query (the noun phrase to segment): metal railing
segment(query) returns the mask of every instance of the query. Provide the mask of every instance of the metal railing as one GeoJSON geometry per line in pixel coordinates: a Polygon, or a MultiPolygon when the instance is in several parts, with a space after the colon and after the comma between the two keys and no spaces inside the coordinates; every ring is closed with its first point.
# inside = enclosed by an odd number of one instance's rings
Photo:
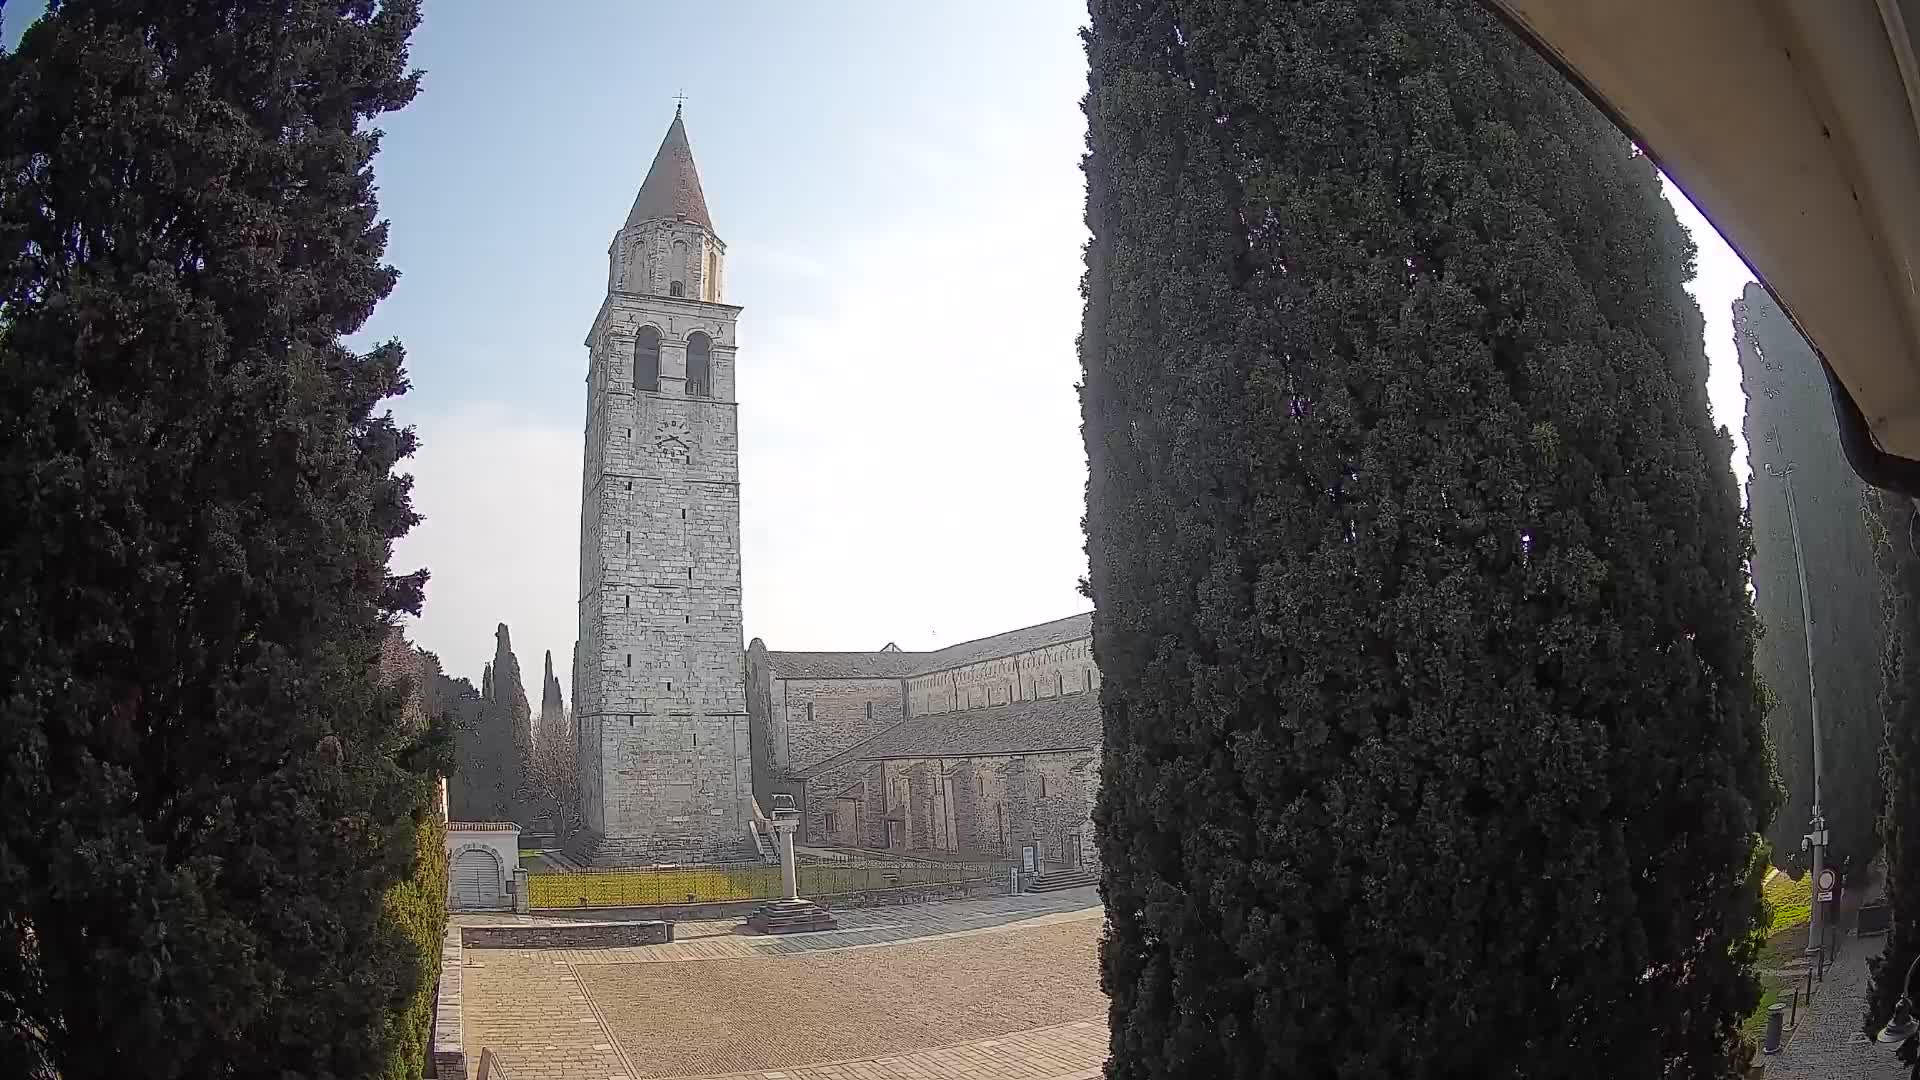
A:
{"type": "MultiPolygon", "coordinates": [[[[532,908],[651,907],[779,898],[783,893],[780,867],[757,862],[743,864],[533,873],[528,875],[529,901],[532,908]]],[[[812,899],[829,899],[904,890],[991,884],[1004,881],[1006,872],[998,863],[961,863],[863,857],[849,862],[797,859],[800,895],[812,899]]]]}

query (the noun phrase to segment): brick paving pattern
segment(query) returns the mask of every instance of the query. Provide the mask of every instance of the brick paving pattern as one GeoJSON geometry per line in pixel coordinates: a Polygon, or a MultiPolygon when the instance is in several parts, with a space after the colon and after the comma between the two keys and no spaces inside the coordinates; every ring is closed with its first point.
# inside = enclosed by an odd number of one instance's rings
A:
{"type": "Polygon", "coordinates": [[[1072,1080],[1096,1077],[1106,1053],[1105,999],[1098,989],[1096,947],[1103,919],[1092,889],[1067,893],[846,912],[839,931],[774,938],[738,934],[734,922],[682,923],[674,946],[572,950],[469,949],[465,953],[466,1046],[471,1060],[489,1048],[511,1080],[651,1080],[669,1077],[751,1077],[761,1080],[1072,1080]]]}
{"type": "Polygon", "coordinates": [[[493,1050],[510,1080],[601,1080],[630,1073],[626,1060],[609,1036],[570,965],[545,958],[539,951],[497,950],[467,950],[462,999],[468,1060],[477,1065],[482,1048],[493,1050]]]}

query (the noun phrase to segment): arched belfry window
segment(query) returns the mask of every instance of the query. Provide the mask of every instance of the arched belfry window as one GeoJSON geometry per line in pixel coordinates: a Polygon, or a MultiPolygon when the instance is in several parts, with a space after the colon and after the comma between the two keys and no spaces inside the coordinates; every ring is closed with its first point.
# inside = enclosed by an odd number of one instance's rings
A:
{"type": "Polygon", "coordinates": [[[684,296],[689,272],[688,255],[689,249],[685,240],[675,240],[672,245],[669,269],[669,295],[677,297],[684,296]]]}
{"type": "Polygon", "coordinates": [[[712,397],[711,350],[710,339],[704,333],[696,332],[688,337],[686,352],[687,383],[689,397],[712,397]]]}
{"type": "Polygon", "coordinates": [[[636,336],[634,362],[634,387],[637,392],[657,392],[659,383],[660,344],[661,336],[658,330],[651,326],[642,326],[636,336]]]}

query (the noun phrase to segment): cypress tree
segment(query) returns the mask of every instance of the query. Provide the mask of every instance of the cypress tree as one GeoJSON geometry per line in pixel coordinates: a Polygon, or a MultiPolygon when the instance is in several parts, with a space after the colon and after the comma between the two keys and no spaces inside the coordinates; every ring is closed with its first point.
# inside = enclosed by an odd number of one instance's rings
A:
{"type": "Polygon", "coordinates": [[[418,611],[425,574],[388,575],[390,546],[414,524],[406,478],[392,472],[415,444],[380,405],[407,389],[397,342],[358,355],[342,344],[394,285],[373,189],[374,120],[415,96],[406,45],[419,16],[414,0],[280,0],[276,2],[57,0],[0,62],[0,616],[0,1076],[95,1077],[370,1076],[389,1066],[395,1017],[411,1008],[429,965],[382,902],[413,870],[435,762],[401,718],[402,692],[378,677],[382,639],[395,612],[418,611]]]}
{"type": "Polygon", "coordinates": [[[1807,637],[1800,599],[1802,565],[1813,618],[1813,652],[1822,732],[1823,812],[1830,829],[1829,863],[1864,868],[1877,852],[1875,821],[1880,806],[1879,757],[1885,734],[1880,705],[1883,574],[1875,563],[1871,498],[1844,458],[1824,372],[1810,346],[1760,285],[1750,283],[1733,306],[1735,337],[1746,400],[1745,427],[1754,469],[1747,487],[1755,548],[1751,562],[1757,613],[1765,632],[1758,645],[1758,666],[1773,699],[1767,722],[1786,795],[1768,836],[1775,865],[1802,872],[1801,838],[1810,828],[1812,786],[1811,703],[1808,686],[1807,637]],[[1796,560],[1786,498],[1787,479],[1770,472],[1790,466],[1802,557],[1796,560]]]}
{"type": "Polygon", "coordinates": [[[575,770],[575,747],[563,694],[554,671],[551,650],[545,653],[542,701],[534,750],[534,765],[530,784],[534,798],[533,812],[536,818],[543,818],[554,831],[562,836],[572,833],[578,815],[575,770]]]}
{"type": "Polygon", "coordinates": [[[1883,609],[1887,624],[1882,647],[1882,708],[1885,721],[1884,810],[1879,819],[1880,837],[1886,857],[1890,929],[1882,954],[1870,959],[1872,982],[1863,1024],[1870,1032],[1885,1023],[1905,988],[1906,973],[1920,952],[1920,513],[1909,499],[1878,492],[1871,496],[1877,510],[1876,551],[1888,578],[1883,609]]]}
{"type": "MultiPolygon", "coordinates": [[[[465,678],[456,679],[446,676],[437,664],[428,679],[430,707],[447,716],[453,741],[453,766],[448,778],[448,812],[452,821],[484,821],[497,819],[500,815],[495,805],[497,777],[490,769],[480,741],[487,707],[482,691],[465,678]]],[[[483,674],[483,681],[491,681],[489,671],[483,674]]]]}
{"type": "Polygon", "coordinates": [[[1740,1056],[1737,1022],[1756,1002],[1757,834],[1773,808],[1729,436],[1710,421],[1700,314],[1683,289],[1694,254],[1647,161],[1544,64],[1465,0],[1323,0],[1288,4],[1091,0],[1084,412],[1090,478],[1086,524],[1106,732],[1098,829],[1108,917],[1101,976],[1111,999],[1112,1077],[1730,1077],[1740,1056]]]}
{"type": "Polygon", "coordinates": [[[505,819],[527,825],[532,821],[533,731],[532,714],[517,658],[512,649],[508,625],[501,623],[496,627],[496,654],[491,666],[493,674],[493,713],[489,720],[495,730],[490,735],[503,763],[503,792],[506,798],[505,819]]]}

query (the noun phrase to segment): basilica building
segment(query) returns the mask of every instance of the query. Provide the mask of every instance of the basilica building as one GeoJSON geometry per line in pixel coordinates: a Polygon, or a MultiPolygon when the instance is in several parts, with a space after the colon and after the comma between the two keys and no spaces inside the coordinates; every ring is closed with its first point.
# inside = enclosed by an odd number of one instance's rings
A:
{"type": "Polygon", "coordinates": [[[743,653],[738,418],[735,334],[743,310],[725,299],[725,247],[709,213],[683,120],[678,110],[628,213],[609,244],[606,294],[586,337],[589,364],[583,469],[573,716],[584,831],[572,842],[576,856],[601,866],[721,861],[753,855],[758,824],[775,794],[791,795],[803,813],[802,843],[1032,860],[1049,867],[1086,867],[1094,861],[1090,813],[1099,773],[1100,713],[1087,614],[929,652],[778,652],[756,639],[743,653]]]}

